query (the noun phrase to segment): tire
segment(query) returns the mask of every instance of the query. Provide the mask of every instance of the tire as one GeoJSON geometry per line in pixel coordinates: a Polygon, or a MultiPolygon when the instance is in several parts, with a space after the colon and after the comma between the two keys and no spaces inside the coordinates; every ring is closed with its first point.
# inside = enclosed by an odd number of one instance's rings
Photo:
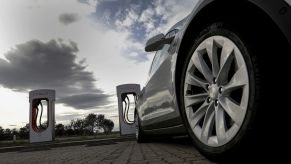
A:
{"type": "Polygon", "coordinates": [[[139,117],[137,113],[135,113],[136,130],[136,141],[139,143],[144,143],[148,141],[148,139],[144,133],[143,132],[140,126],[140,121],[139,117]]]}
{"type": "Polygon", "coordinates": [[[221,23],[215,23],[209,26],[194,39],[182,65],[181,80],[179,90],[179,97],[181,113],[185,126],[197,149],[208,158],[217,161],[224,161],[230,157],[234,158],[245,148],[251,143],[256,115],[259,109],[260,85],[259,68],[256,60],[256,56],[251,47],[253,47],[237,30],[228,25],[221,23]],[[221,54],[225,51],[223,49],[224,44],[236,50],[229,52],[229,56],[221,54]],[[212,52],[214,57],[216,55],[218,60],[213,60],[208,56],[212,52]],[[214,46],[207,51],[206,45],[210,45],[211,41],[214,46]],[[194,75],[195,80],[191,79],[194,75]],[[230,88],[235,86],[238,88],[230,88]]]}

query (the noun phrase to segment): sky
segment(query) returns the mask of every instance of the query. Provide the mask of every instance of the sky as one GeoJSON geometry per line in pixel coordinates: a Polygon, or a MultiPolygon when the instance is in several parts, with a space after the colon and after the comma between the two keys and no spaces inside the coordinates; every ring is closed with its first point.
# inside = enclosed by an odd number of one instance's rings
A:
{"type": "Polygon", "coordinates": [[[114,130],[119,129],[116,89],[117,84],[136,83],[143,87],[148,78],[148,72],[154,53],[144,53],[144,45],[149,38],[159,33],[165,33],[170,27],[190,13],[198,0],[78,0],[2,0],[0,8],[0,126],[7,128],[20,128],[29,122],[29,108],[28,91],[45,88],[56,90],[57,96],[55,110],[57,123],[67,124],[73,119],[82,118],[89,113],[104,114],[106,118],[113,120],[115,124],[114,130]]]}

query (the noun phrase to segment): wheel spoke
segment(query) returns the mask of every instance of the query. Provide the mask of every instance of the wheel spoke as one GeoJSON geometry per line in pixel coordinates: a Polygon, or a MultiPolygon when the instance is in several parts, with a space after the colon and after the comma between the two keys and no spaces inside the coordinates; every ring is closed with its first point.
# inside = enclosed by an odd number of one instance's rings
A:
{"type": "Polygon", "coordinates": [[[215,113],[215,117],[216,133],[218,141],[218,143],[222,143],[225,142],[226,138],[226,126],[224,112],[223,108],[219,105],[216,110],[215,113]]]}
{"type": "Polygon", "coordinates": [[[219,70],[219,65],[217,52],[217,48],[213,39],[206,41],[205,46],[206,46],[206,50],[210,59],[210,60],[212,64],[212,72],[213,77],[217,77],[219,70]]]}
{"type": "Polygon", "coordinates": [[[215,113],[214,111],[215,107],[214,109],[214,103],[211,103],[207,109],[204,119],[203,123],[201,136],[201,140],[207,143],[212,131],[214,123],[214,117],[215,113]]]}
{"type": "Polygon", "coordinates": [[[202,94],[190,95],[185,95],[185,106],[188,107],[189,107],[198,103],[205,101],[206,97],[207,99],[208,93],[200,93],[202,94]]]}
{"type": "Polygon", "coordinates": [[[225,41],[223,45],[222,51],[221,53],[220,66],[221,69],[226,62],[230,55],[233,53],[234,49],[233,44],[229,43],[231,42],[225,41]]]}
{"type": "Polygon", "coordinates": [[[196,67],[203,75],[208,82],[211,83],[213,78],[211,70],[209,68],[205,62],[202,56],[203,55],[198,52],[195,52],[197,53],[193,55],[194,57],[192,59],[193,62],[196,67]]]}
{"type": "Polygon", "coordinates": [[[207,108],[209,104],[205,102],[204,102],[199,109],[196,110],[195,113],[191,112],[193,113],[189,115],[190,119],[191,119],[190,124],[191,128],[193,128],[194,129],[197,125],[201,119],[202,119],[205,114],[207,110],[207,108]]]}
{"type": "Polygon", "coordinates": [[[207,82],[193,75],[192,75],[188,72],[186,76],[186,78],[185,83],[188,84],[204,88],[205,90],[206,88],[207,82]]]}
{"type": "Polygon", "coordinates": [[[243,115],[244,111],[241,107],[234,102],[228,98],[222,98],[220,102],[222,107],[235,123],[236,124],[239,126],[242,124],[243,115]]]}
{"type": "Polygon", "coordinates": [[[247,74],[246,76],[247,71],[246,73],[246,68],[244,65],[240,67],[233,76],[228,84],[225,85],[223,89],[225,91],[223,92],[229,93],[231,91],[244,86],[248,84],[248,79],[246,78],[247,74]]]}
{"type": "Polygon", "coordinates": [[[228,78],[228,76],[230,69],[232,63],[234,58],[234,55],[233,50],[226,58],[222,66],[221,67],[221,68],[217,77],[217,84],[221,85],[222,84],[226,83],[228,78]]]}

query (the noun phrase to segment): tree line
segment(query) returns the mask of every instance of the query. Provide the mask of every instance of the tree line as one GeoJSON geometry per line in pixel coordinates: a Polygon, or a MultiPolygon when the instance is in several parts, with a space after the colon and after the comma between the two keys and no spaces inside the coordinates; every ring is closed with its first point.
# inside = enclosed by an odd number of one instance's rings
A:
{"type": "MultiPolygon", "coordinates": [[[[111,133],[114,127],[114,124],[112,120],[108,119],[102,114],[96,115],[98,114],[90,113],[85,118],[81,119],[71,120],[70,124],[66,125],[59,123],[55,125],[55,135],[59,137],[66,136],[72,136],[89,135],[93,135],[98,133],[102,133],[107,134],[111,133]]],[[[12,139],[15,134],[17,138],[24,139],[28,139],[29,137],[29,124],[27,124],[23,127],[22,127],[18,130],[15,128],[11,130],[10,128],[4,129],[0,126],[0,140],[12,140],[12,139]]]]}

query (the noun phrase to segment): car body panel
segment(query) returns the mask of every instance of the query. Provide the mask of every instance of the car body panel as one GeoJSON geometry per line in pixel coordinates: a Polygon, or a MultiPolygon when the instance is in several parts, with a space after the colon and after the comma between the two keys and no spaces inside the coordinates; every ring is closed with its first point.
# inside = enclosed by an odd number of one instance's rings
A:
{"type": "Polygon", "coordinates": [[[163,128],[169,126],[173,126],[177,125],[173,119],[178,118],[179,114],[175,107],[177,105],[173,104],[175,97],[174,98],[173,79],[173,75],[170,70],[172,66],[172,58],[173,56],[168,53],[169,49],[172,45],[165,45],[163,49],[157,52],[153,61],[149,77],[149,81],[147,82],[146,86],[143,91],[143,103],[139,105],[139,115],[141,122],[141,124],[145,130],[148,129],[152,129],[163,128]],[[156,123],[158,119],[159,124],[156,123]]]}
{"type": "Polygon", "coordinates": [[[280,29],[289,42],[290,46],[291,44],[291,7],[288,3],[283,0],[267,0],[269,1],[263,0],[250,0],[251,2],[261,9],[267,14],[269,15],[269,16],[276,24],[280,29]]]}

